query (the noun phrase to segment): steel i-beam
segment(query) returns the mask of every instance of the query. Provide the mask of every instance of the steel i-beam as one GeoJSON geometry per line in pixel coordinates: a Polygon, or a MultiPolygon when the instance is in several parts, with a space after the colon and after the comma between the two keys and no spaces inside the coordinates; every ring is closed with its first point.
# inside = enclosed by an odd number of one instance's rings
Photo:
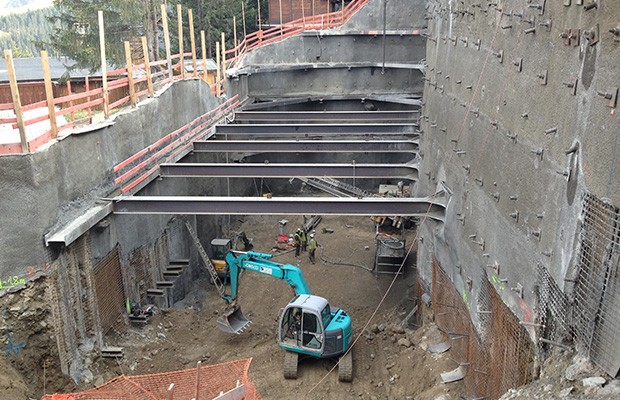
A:
{"type": "Polygon", "coordinates": [[[113,200],[114,214],[158,214],[191,215],[336,215],[359,216],[388,215],[411,216],[425,217],[440,221],[444,220],[445,207],[439,200],[428,198],[343,198],[289,197],[274,198],[250,197],[196,197],[174,196],[135,196],[131,197],[118,197],[113,200]]]}
{"type": "Polygon", "coordinates": [[[334,135],[369,135],[380,134],[405,135],[414,133],[414,129],[418,125],[415,123],[401,123],[397,124],[296,124],[292,125],[286,124],[238,124],[216,125],[216,136],[235,135],[294,135],[298,136],[309,135],[321,135],[325,136],[334,135]]]}
{"type": "Polygon", "coordinates": [[[246,140],[209,140],[194,142],[193,152],[198,152],[353,152],[376,153],[416,153],[418,150],[418,142],[409,140],[349,140],[345,141],[331,140],[254,140],[250,141],[246,140]]]}
{"type": "Polygon", "coordinates": [[[236,112],[233,120],[244,123],[273,123],[278,124],[295,122],[354,122],[417,122],[420,110],[411,110],[409,111],[284,111],[280,112],[276,111],[244,111],[236,112]]]}
{"type": "Polygon", "coordinates": [[[418,163],[398,164],[299,164],[236,163],[229,164],[211,163],[178,163],[174,164],[160,164],[161,175],[165,177],[224,177],[247,178],[305,178],[318,177],[347,178],[382,178],[418,180],[418,163]]]}

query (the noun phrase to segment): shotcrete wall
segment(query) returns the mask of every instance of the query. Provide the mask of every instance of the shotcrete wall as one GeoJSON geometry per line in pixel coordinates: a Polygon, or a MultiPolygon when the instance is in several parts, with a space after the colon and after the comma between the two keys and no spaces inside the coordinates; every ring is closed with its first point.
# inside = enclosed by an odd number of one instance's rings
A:
{"type": "MultiPolygon", "coordinates": [[[[428,2],[427,82],[425,86],[421,149],[424,154],[417,193],[427,193],[445,185],[450,193],[445,225],[423,222],[420,231],[419,267],[421,275],[428,283],[432,280],[432,260],[433,254],[461,293],[475,323],[479,326],[485,310],[481,289],[489,280],[503,300],[525,325],[533,340],[545,335],[534,324],[545,318],[540,309],[541,272],[549,274],[569,299],[574,286],[580,248],[578,241],[584,196],[589,193],[617,207],[620,203],[620,165],[617,161],[620,119],[608,100],[597,93],[615,93],[620,73],[620,41],[610,30],[618,26],[620,8],[615,1],[598,2],[598,8],[587,9],[573,1],[569,7],[558,1],[535,1],[507,0],[490,4],[473,1],[434,0],[428,2]],[[570,41],[560,37],[569,29],[578,32],[570,41]],[[596,32],[596,40],[588,40],[586,31],[596,32]]],[[[612,242],[609,250],[612,260],[617,251],[612,242]]]]}
{"type": "Polygon", "coordinates": [[[340,28],[306,32],[259,48],[245,55],[239,66],[228,71],[228,75],[235,78],[231,83],[232,93],[246,94],[253,98],[322,96],[348,97],[378,94],[422,93],[423,60],[425,55],[425,41],[420,32],[426,25],[422,12],[424,0],[410,1],[400,0],[390,1],[387,8],[385,26],[383,0],[372,0],[340,28]],[[383,38],[383,28],[387,34],[383,38]]]}

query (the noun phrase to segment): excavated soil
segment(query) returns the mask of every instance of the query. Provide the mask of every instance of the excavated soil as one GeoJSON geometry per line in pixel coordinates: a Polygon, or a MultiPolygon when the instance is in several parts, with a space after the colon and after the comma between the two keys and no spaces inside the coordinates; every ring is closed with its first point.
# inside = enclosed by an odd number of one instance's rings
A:
{"type": "MultiPolygon", "coordinates": [[[[292,253],[277,256],[276,262],[297,264],[303,271],[313,293],[327,298],[331,304],[346,309],[353,319],[354,336],[362,335],[354,348],[354,379],[352,383],[339,383],[336,371],[329,373],[334,363],[328,360],[305,360],[300,363],[298,380],[285,380],[282,375],[283,352],[276,343],[276,325],[279,312],[292,298],[292,291],[285,282],[247,271],[242,275],[239,301],[243,311],[253,322],[250,329],[240,335],[225,334],[216,329],[216,320],[224,305],[207,281],[197,283],[197,288],[173,309],[157,312],[146,327],[131,327],[123,334],[106,337],[107,344],[124,348],[124,358],[118,361],[98,360],[94,364],[95,384],[100,384],[119,373],[140,374],[169,371],[194,367],[197,361],[214,364],[247,357],[253,357],[249,375],[264,399],[324,399],[347,398],[374,399],[433,399],[443,394],[445,399],[458,398],[462,391],[462,383],[444,385],[438,374],[457,368],[449,352],[433,356],[425,350],[427,344],[445,340],[432,322],[417,330],[400,328],[400,322],[413,306],[413,272],[409,270],[407,276],[397,278],[381,306],[374,312],[392,282],[392,276],[384,275],[377,276],[361,267],[372,267],[374,258],[374,224],[366,218],[325,217],[317,229],[317,241],[323,246],[325,259],[355,264],[359,266],[334,265],[319,261],[314,265],[310,263],[306,252],[297,260],[292,253]],[[334,233],[322,233],[322,228],[332,228],[334,233]]],[[[244,230],[252,240],[256,251],[271,252],[277,233],[278,217],[250,217],[232,226],[236,230],[244,230]]],[[[289,217],[289,231],[293,231],[301,221],[301,217],[289,217]]],[[[413,243],[414,233],[408,232],[408,243],[413,243]]]]}

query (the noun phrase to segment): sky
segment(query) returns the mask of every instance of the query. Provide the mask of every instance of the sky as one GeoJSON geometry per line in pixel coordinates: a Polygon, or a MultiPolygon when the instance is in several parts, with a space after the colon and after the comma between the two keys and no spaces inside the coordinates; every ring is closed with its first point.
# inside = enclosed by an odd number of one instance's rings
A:
{"type": "Polygon", "coordinates": [[[5,15],[11,13],[17,12],[21,12],[25,11],[29,9],[35,9],[44,8],[52,5],[53,0],[31,0],[27,1],[28,5],[21,7],[12,7],[11,4],[17,2],[10,0],[0,0],[0,15],[5,15]]]}

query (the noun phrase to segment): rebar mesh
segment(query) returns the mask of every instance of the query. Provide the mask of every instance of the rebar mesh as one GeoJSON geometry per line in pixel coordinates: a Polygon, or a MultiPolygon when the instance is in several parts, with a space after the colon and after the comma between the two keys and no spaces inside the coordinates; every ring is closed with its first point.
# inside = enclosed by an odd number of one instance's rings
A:
{"type": "Polygon", "coordinates": [[[616,375],[620,367],[620,346],[617,341],[617,333],[620,329],[620,285],[618,273],[620,232],[620,215],[618,209],[588,193],[584,198],[582,210],[582,226],[579,236],[578,267],[573,308],[573,333],[576,341],[583,345],[589,353],[591,359],[612,376],[616,375]]]}
{"type": "Polygon", "coordinates": [[[542,333],[543,338],[557,342],[562,342],[569,338],[570,316],[570,310],[571,310],[567,296],[562,291],[549,273],[546,267],[540,263],[537,265],[538,283],[538,300],[540,311],[540,324],[544,326],[542,333]]]}
{"type": "Polygon", "coordinates": [[[470,313],[458,292],[447,275],[433,259],[433,306],[436,324],[450,336],[452,346],[450,352],[454,359],[462,366],[466,366],[466,374],[464,379],[468,397],[477,398],[496,399],[509,389],[523,385],[532,380],[534,347],[528,333],[517,318],[503,302],[493,286],[487,279],[483,279],[480,294],[477,301],[481,318],[481,330],[485,333],[481,338],[470,318],[470,313]]]}
{"type": "Polygon", "coordinates": [[[121,328],[125,323],[118,323],[119,316],[122,316],[125,308],[125,296],[123,287],[119,249],[117,245],[113,250],[104,257],[94,268],[94,274],[97,302],[102,329],[104,336],[112,327],[121,328]]]}

